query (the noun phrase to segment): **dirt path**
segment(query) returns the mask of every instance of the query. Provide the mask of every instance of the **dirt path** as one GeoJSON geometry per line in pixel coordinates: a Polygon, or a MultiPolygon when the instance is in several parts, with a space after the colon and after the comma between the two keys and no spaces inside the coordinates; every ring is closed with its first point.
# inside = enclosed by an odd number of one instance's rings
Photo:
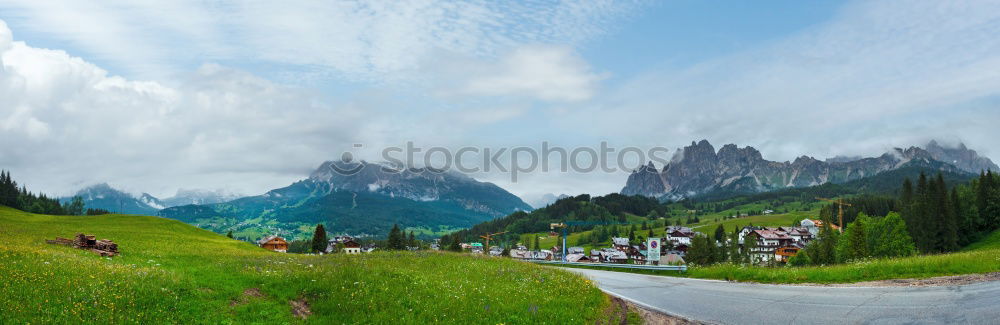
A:
{"type": "Polygon", "coordinates": [[[797,285],[838,287],[885,287],[908,286],[942,286],[965,285],[979,282],[994,281],[1000,281],[1000,272],[994,272],[992,273],[934,277],[923,279],[898,279],[858,282],[854,283],[818,284],[809,283],[797,285]]]}

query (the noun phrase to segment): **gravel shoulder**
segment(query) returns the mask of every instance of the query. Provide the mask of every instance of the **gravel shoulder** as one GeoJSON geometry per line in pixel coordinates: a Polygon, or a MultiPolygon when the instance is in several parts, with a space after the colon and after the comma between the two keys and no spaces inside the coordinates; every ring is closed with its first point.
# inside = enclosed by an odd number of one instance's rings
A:
{"type": "Polygon", "coordinates": [[[1000,281],[1000,272],[992,272],[994,273],[975,274],[952,276],[946,276],[918,279],[898,279],[858,282],[852,283],[820,284],[811,283],[795,284],[796,285],[812,286],[835,287],[905,287],[928,286],[948,286],[963,285],[981,282],[994,281],[1000,281]]]}

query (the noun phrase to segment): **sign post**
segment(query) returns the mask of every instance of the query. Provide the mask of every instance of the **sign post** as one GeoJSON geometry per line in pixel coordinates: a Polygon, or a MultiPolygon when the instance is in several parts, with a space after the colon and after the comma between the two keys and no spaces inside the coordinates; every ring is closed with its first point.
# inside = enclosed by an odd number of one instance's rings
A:
{"type": "Polygon", "coordinates": [[[650,264],[654,265],[658,265],[660,258],[660,238],[649,238],[647,245],[647,260],[650,264]]]}

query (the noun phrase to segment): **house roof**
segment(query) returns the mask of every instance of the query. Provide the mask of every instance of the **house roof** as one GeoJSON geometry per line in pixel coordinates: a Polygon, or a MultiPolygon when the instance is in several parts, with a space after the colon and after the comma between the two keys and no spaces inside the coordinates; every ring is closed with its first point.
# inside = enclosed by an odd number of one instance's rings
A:
{"type": "Polygon", "coordinates": [[[628,246],[629,244],[629,240],[628,238],[618,237],[614,237],[613,239],[612,237],[613,244],[617,246],[628,246]]]}
{"type": "Polygon", "coordinates": [[[279,240],[284,241],[284,239],[276,235],[271,235],[273,236],[268,236],[263,238],[257,242],[260,246],[261,245],[265,244],[271,241],[277,239],[281,239],[279,240]]]}
{"type": "Polygon", "coordinates": [[[583,259],[590,260],[586,255],[582,254],[568,254],[565,259],[569,262],[577,262],[583,259]]]}
{"type": "Polygon", "coordinates": [[[761,237],[765,239],[772,240],[793,239],[788,236],[786,232],[775,230],[756,230],[752,233],[754,233],[761,237]]]}

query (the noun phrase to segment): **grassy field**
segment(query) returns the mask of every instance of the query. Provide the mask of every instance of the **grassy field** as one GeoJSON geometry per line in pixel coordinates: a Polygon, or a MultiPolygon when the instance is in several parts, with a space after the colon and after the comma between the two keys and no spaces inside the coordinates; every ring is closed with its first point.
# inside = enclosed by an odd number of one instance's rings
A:
{"type": "Polygon", "coordinates": [[[0,207],[0,260],[0,271],[4,280],[0,284],[0,323],[299,323],[382,323],[539,324],[594,323],[612,309],[609,299],[585,279],[560,270],[510,260],[443,253],[381,253],[352,256],[312,256],[274,253],[172,220],[153,217],[114,215],[85,217],[35,215],[0,207]],[[79,231],[117,242],[122,255],[106,259],[87,251],[43,243],[47,239],[72,236],[79,231]],[[292,302],[305,302],[311,314],[304,320],[293,315],[292,302]]]}
{"type": "Polygon", "coordinates": [[[705,267],[692,267],[686,276],[698,278],[718,279],[771,283],[844,283],[879,280],[909,278],[924,278],[940,276],[995,272],[1000,271],[1000,230],[990,236],[961,252],[944,254],[885,259],[876,259],[854,263],[820,267],[779,267],[775,268],[726,265],[720,265],[705,267]]]}
{"type": "Polygon", "coordinates": [[[758,226],[789,226],[794,222],[800,221],[807,218],[818,218],[819,210],[813,211],[800,211],[781,214],[762,215],[729,219],[725,219],[717,222],[713,221],[703,222],[692,226],[694,230],[700,232],[708,234],[713,233],[720,223],[723,225],[727,232],[731,232],[751,224],[758,226]]]}

